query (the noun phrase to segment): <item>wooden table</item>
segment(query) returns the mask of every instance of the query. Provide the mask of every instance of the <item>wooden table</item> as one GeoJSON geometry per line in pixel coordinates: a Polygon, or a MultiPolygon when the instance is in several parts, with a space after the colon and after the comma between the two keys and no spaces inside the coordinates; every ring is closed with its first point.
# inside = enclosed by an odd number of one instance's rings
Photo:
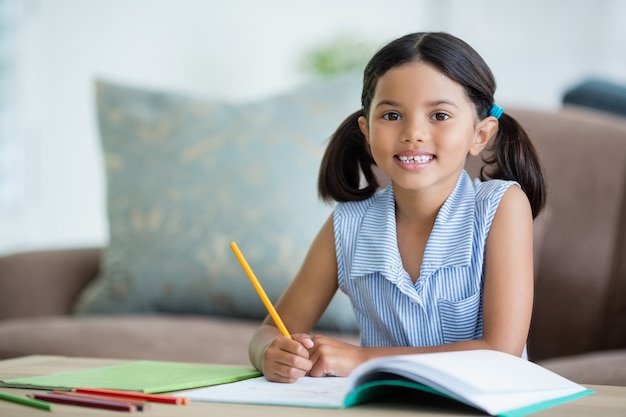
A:
{"type": "MultiPolygon", "coordinates": [[[[481,414],[464,406],[451,404],[425,405],[407,399],[397,400],[376,402],[339,410],[266,406],[193,402],[189,405],[179,406],[151,403],[150,408],[140,414],[146,417],[225,416],[283,417],[334,416],[338,417],[397,416],[464,416],[481,414]]],[[[129,360],[66,357],[56,356],[29,356],[0,361],[0,380],[111,365],[127,362],[129,360]]],[[[589,386],[595,394],[532,415],[535,416],[560,416],[564,417],[589,416],[595,417],[610,416],[626,417],[626,387],[602,386],[589,386]]],[[[0,417],[48,416],[52,417],[69,416],[119,416],[125,414],[119,412],[56,404],[53,412],[38,409],[0,400],[0,417]]],[[[23,395],[31,391],[23,389],[0,388],[0,392],[23,395]]]]}

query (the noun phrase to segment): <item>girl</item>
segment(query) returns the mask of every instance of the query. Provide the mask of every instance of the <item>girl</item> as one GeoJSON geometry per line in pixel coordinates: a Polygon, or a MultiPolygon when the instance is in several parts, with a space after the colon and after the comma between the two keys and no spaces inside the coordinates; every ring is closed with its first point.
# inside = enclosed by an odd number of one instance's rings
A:
{"type": "Polygon", "coordinates": [[[270,381],[293,382],[303,376],[347,376],[357,364],[382,355],[476,349],[492,349],[522,356],[530,325],[533,291],[532,231],[534,219],[545,203],[545,186],[536,151],[522,127],[494,103],[495,82],[491,70],[468,44],[446,33],[414,33],[395,40],[376,53],[365,68],[360,110],[348,117],[331,138],[320,166],[319,193],[324,200],[339,202],[315,239],[299,272],[275,306],[294,339],[282,336],[269,317],[250,340],[250,360],[270,381]],[[361,347],[321,335],[309,335],[338,288],[345,292],[351,300],[360,330],[361,347]],[[481,179],[472,181],[464,170],[467,155],[478,155],[490,144],[490,153],[481,172],[481,179]],[[389,186],[381,191],[372,167],[375,163],[391,180],[389,186]]]}

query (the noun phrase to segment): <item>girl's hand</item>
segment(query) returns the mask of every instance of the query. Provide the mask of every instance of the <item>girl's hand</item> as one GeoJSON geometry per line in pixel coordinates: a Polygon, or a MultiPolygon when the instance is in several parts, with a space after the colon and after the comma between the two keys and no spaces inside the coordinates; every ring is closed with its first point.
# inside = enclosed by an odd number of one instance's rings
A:
{"type": "Polygon", "coordinates": [[[281,382],[292,383],[296,381],[301,377],[307,375],[313,365],[309,357],[309,349],[313,347],[313,342],[308,334],[292,334],[293,340],[281,335],[274,338],[269,344],[264,352],[263,359],[262,371],[267,380],[274,382],[281,382]]]}
{"type": "Polygon", "coordinates": [[[354,368],[365,360],[362,348],[339,340],[320,335],[315,335],[312,341],[314,345],[309,351],[309,358],[312,364],[309,373],[312,377],[335,376],[346,377],[354,368]]]}

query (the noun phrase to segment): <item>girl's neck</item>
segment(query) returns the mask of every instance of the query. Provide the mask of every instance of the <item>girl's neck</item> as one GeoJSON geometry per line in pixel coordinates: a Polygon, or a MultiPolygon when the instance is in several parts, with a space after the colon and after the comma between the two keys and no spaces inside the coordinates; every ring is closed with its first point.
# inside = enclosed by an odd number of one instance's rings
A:
{"type": "Polygon", "coordinates": [[[448,196],[438,196],[431,193],[425,193],[399,190],[394,186],[394,193],[396,208],[396,222],[406,225],[433,224],[439,210],[448,196]]]}
{"type": "Polygon", "coordinates": [[[420,275],[422,261],[427,243],[433,228],[438,210],[438,208],[428,208],[424,205],[413,202],[405,203],[399,202],[396,198],[396,233],[398,248],[404,269],[407,272],[413,283],[416,283],[420,275]]]}
{"type": "Polygon", "coordinates": [[[462,167],[457,173],[448,176],[435,184],[419,189],[409,189],[400,186],[392,180],[392,184],[396,207],[396,222],[401,222],[407,225],[424,223],[432,225],[440,209],[456,187],[463,171],[462,167]]]}
{"type": "Polygon", "coordinates": [[[409,275],[414,284],[420,276],[421,265],[425,249],[439,211],[449,194],[443,195],[437,195],[437,193],[419,192],[399,189],[396,193],[398,187],[394,187],[394,194],[396,205],[396,230],[398,246],[404,269],[409,275]]]}

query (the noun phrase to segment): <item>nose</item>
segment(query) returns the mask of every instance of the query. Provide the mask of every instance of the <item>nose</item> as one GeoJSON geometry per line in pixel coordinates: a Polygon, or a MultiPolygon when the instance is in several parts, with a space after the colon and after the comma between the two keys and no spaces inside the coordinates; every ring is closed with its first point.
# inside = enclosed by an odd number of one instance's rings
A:
{"type": "Polygon", "coordinates": [[[403,142],[423,142],[428,140],[429,135],[426,122],[416,117],[407,117],[403,125],[403,129],[401,138],[403,142]]]}

